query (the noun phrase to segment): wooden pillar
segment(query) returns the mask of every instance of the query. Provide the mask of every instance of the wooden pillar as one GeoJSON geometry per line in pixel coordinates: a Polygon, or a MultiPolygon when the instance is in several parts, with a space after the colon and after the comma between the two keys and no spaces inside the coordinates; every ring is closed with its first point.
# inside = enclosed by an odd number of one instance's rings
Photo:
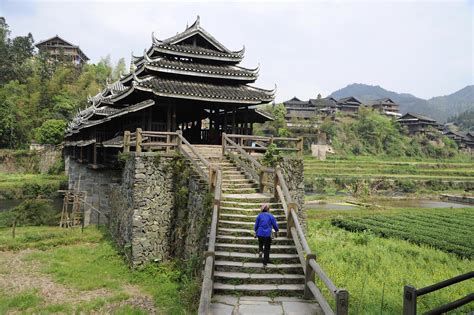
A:
{"type": "Polygon", "coordinates": [[[95,142],[93,145],[93,165],[96,166],[97,164],[97,145],[95,142]]]}
{"type": "Polygon", "coordinates": [[[151,131],[152,129],[152,119],[153,107],[149,107],[148,110],[147,118],[148,118],[147,130],[151,131]]]}
{"type": "Polygon", "coordinates": [[[81,146],[80,149],[80,158],[79,159],[82,164],[83,156],[83,146],[81,146]]]}
{"type": "Polygon", "coordinates": [[[167,106],[167,117],[166,121],[167,127],[167,132],[170,132],[171,130],[171,106],[169,103],[167,106]]]}
{"type": "Polygon", "coordinates": [[[235,105],[232,110],[232,133],[235,134],[236,132],[236,110],[235,105]]]}
{"type": "Polygon", "coordinates": [[[177,127],[176,114],[176,104],[173,104],[172,109],[172,130],[173,132],[176,131],[177,127]]]}
{"type": "Polygon", "coordinates": [[[223,133],[227,133],[227,124],[228,126],[227,119],[227,109],[226,107],[224,111],[223,124],[223,133]]]}

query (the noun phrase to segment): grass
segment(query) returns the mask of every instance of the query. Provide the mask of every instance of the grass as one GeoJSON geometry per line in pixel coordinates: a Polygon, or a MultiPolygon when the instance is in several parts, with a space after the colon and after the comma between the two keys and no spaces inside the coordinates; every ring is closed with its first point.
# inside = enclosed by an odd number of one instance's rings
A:
{"type": "MultiPolygon", "coordinates": [[[[351,232],[332,225],[331,220],[336,218],[342,220],[349,218],[370,216],[374,218],[389,215],[396,216],[408,213],[423,215],[439,213],[442,209],[393,209],[380,208],[376,209],[365,209],[330,211],[316,211],[312,210],[308,212],[308,230],[307,237],[310,246],[317,255],[319,263],[328,275],[338,287],[344,287],[350,292],[350,314],[402,314],[402,305],[403,287],[408,284],[419,288],[474,270],[474,264],[472,260],[460,258],[427,245],[418,245],[402,240],[394,238],[382,238],[370,232],[351,232]]],[[[422,313],[441,304],[451,302],[464,296],[472,291],[472,280],[451,286],[418,299],[418,312],[422,313]]],[[[463,313],[467,312],[468,308],[464,307],[455,311],[463,313]]],[[[331,301],[329,293],[325,290],[324,294],[331,301]]],[[[319,283],[319,287],[324,287],[323,283],[319,283]]],[[[450,209],[445,211],[455,211],[450,209]]]]}
{"type": "Polygon", "coordinates": [[[0,189],[13,188],[17,188],[22,187],[25,183],[43,185],[58,185],[62,181],[67,180],[67,176],[61,175],[36,174],[9,173],[0,172],[0,189]]]}
{"type": "MultiPolygon", "coordinates": [[[[109,293],[105,296],[100,296],[74,305],[49,303],[37,293],[29,293],[38,296],[35,303],[25,304],[23,311],[34,313],[38,312],[87,313],[102,312],[115,303],[131,298],[130,285],[139,288],[131,291],[138,290],[151,298],[159,313],[170,314],[189,314],[196,306],[196,293],[200,289],[196,281],[187,277],[178,262],[172,262],[160,264],[149,264],[137,270],[130,270],[123,258],[117,251],[104,230],[91,227],[86,228],[83,233],[78,229],[63,229],[55,227],[18,227],[16,240],[11,239],[11,229],[0,229],[0,251],[17,251],[28,248],[35,250],[22,259],[27,263],[32,263],[40,266],[40,272],[50,277],[56,283],[67,287],[78,292],[94,292],[94,290],[104,290],[109,293]]],[[[0,296],[0,305],[6,305],[0,313],[4,313],[8,310],[18,310],[18,304],[7,302],[16,299],[26,299],[19,295],[7,295],[6,293],[0,296]]],[[[147,311],[135,305],[122,305],[113,313],[120,314],[143,314],[147,311]]]]}

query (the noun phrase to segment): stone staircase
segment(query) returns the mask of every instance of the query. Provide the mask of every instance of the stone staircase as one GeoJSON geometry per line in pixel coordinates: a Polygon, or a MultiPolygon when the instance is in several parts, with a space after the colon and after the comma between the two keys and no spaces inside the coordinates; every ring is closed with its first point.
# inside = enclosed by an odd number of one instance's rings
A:
{"type": "Polygon", "coordinates": [[[314,314],[319,313],[318,305],[302,300],[304,289],[304,273],[293,240],[287,236],[285,215],[281,204],[273,199],[273,195],[260,193],[256,182],[251,179],[237,166],[229,159],[222,156],[222,146],[195,146],[196,150],[211,163],[218,164],[222,171],[222,196],[217,233],[214,270],[214,293],[212,306],[215,314],[243,314],[247,312],[239,311],[241,301],[253,300],[254,304],[273,305],[280,302],[282,309],[284,303],[296,303],[305,314],[314,314]],[[263,203],[269,204],[272,213],[275,217],[279,226],[279,237],[272,240],[270,262],[265,269],[258,255],[258,241],[254,236],[254,223],[263,203]],[[286,302],[285,297],[292,300],[286,302]]]}

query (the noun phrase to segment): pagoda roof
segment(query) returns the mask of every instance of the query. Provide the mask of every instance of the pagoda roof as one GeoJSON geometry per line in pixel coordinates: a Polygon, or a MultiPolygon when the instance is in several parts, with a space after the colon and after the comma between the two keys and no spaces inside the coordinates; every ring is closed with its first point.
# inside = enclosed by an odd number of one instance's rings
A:
{"type": "Polygon", "coordinates": [[[139,79],[135,74],[132,86],[125,89],[122,93],[111,98],[110,101],[115,102],[125,98],[136,90],[151,92],[158,96],[164,97],[204,101],[227,103],[239,103],[256,105],[269,102],[273,100],[276,89],[272,90],[267,90],[244,84],[244,85],[216,84],[192,81],[190,80],[161,78],[153,75],[148,75],[139,79]]]}
{"type": "Polygon", "coordinates": [[[366,102],[365,103],[370,106],[377,105],[398,105],[392,99],[388,98],[380,98],[382,99],[378,99],[370,100],[366,102]]]}
{"type": "MultiPolygon", "coordinates": [[[[175,45],[160,43],[154,43],[152,47],[148,52],[149,57],[156,52],[177,56],[195,58],[213,60],[224,61],[236,63],[241,62],[244,56],[245,48],[242,48],[242,50],[234,52],[223,52],[197,46],[183,44],[175,45]]],[[[136,61],[140,61],[139,57],[136,61]]]]}
{"type": "Polygon", "coordinates": [[[172,60],[164,58],[157,58],[155,59],[151,59],[143,65],[144,67],[150,70],[169,73],[193,76],[216,78],[228,78],[237,80],[254,81],[258,78],[259,66],[255,69],[247,69],[242,67],[231,65],[213,65],[195,62],[189,62],[177,60],[172,60]]]}
{"type": "Polygon", "coordinates": [[[352,96],[348,97],[347,97],[339,99],[337,102],[338,105],[353,105],[357,106],[362,105],[362,102],[356,98],[352,96]]]}

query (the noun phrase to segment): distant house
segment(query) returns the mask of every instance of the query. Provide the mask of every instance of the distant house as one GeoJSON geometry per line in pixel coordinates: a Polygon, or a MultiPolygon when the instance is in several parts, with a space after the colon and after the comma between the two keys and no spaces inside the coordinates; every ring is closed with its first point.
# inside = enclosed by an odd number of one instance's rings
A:
{"type": "Polygon", "coordinates": [[[309,103],[315,107],[317,111],[323,115],[324,116],[330,116],[334,115],[337,109],[337,100],[331,97],[325,97],[327,98],[311,99],[310,98],[309,103]]]}
{"type": "Polygon", "coordinates": [[[455,141],[458,146],[458,148],[464,151],[470,152],[474,152],[474,134],[470,133],[465,134],[450,130],[443,133],[443,134],[449,138],[455,141]]]}
{"type": "Polygon", "coordinates": [[[338,111],[346,113],[357,113],[359,109],[363,104],[361,101],[356,98],[351,96],[351,97],[342,98],[338,100],[336,106],[338,111]]]}
{"type": "Polygon", "coordinates": [[[439,130],[441,127],[436,120],[432,119],[433,118],[426,117],[416,113],[408,113],[397,119],[397,120],[402,126],[406,126],[410,135],[413,135],[427,132],[431,127],[439,130]]]}
{"type": "Polygon", "coordinates": [[[399,109],[399,105],[389,98],[381,98],[383,99],[379,99],[368,101],[367,100],[366,105],[371,107],[375,110],[379,111],[382,114],[388,116],[395,117],[399,117],[403,116],[400,113],[399,109]]]}
{"type": "Polygon", "coordinates": [[[70,61],[77,65],[82,65],[86,63],[90,60],[80,48],[80,47],[69,42],[68,42],[57,35],[49,39],[38,42],[35,46],[37,47],[40,52],[45,52],[52,58],[56,60],[61,60],[70,61]]]}
{"type": "Polygon", "coordinates": [[[309,119],[316,115],[315,107],[308,101],[303,101],[297,98],[298,97],[294,97],[287,101],[283,102],[286,109],[286,113],[285,120],[291,120],[292,118],[309,119]]]}

